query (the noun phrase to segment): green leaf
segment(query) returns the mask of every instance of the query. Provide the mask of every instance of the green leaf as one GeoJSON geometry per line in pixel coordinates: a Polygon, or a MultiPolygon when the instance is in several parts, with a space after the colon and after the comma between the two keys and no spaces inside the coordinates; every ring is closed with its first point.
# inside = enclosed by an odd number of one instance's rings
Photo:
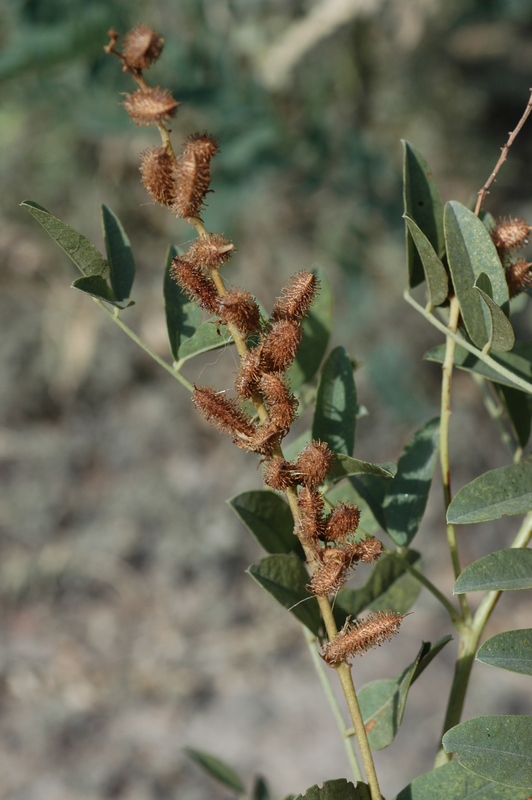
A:
{"type": "Polygon", "coordinates": [[[114,213],[106,205],[102,205],[102,221],[107,257],[110,273],[110,282],[115,297],[119,302],[129,299],[135,275],[135,264],[129,239],[126,234],[121,223],[114,213]]]}
{"type": "Polygon", "coordinates": [[[428,292],[429,301],[433,306],[437,306],[441,304],[447,299],[448,293],[448,275],[441,261],[429,240],[421,230],[411,218],[406,215],[404,216],[407,227],[416,247],[423,266],[428,292]]]}
{"type": "Polygon", "coordinates": [[[326,442],[335,453],[353,454],[356,423],[356,404],[357,400],[352,363],[345,349],[339,345],[330,353],[322,369],[319,382],[312,428],[312,439],[326,442]]]}
{"type": "Polygon", "coordinates": [[[173,259],[179,254],[176,246],[170,246],[166,255],[163,290],[164,296],[166,320],[169,342],[174,361],[179,361],[179,348],[194,335],[201,323],[202,317],[201,309],[188,298],[170,274],[173,259]]]}
{"type": "Polygon", "coordinates": [[[472,591],[485,591],[496,590],[500,591],[525,589],[532,588],[532,549],[510,548],[491,553],[467,566],[459,576],[453,589],[453,594],[459,594],[472,591]]]}
{"type": "MultiPolygon", "coordinates": [[[[429,166],[421,154],[408,142],[403,140],[404,155],[403,168],[403,185],[404,211],[406,215],[413,219],[421,231],[427,238],[438,255],[443,255],[444,249],[444,244],[442,220],[442,205],[439,193],[429,166]]],[[[409,286],[412,288],[423,282],[424,278],[423,266],[420,257],[409,232],[407,232],[407,254],[409,277],[409,286]]]]}
{"type": "Polygon", "coordinates": [[[371,795],[368,786],[362,782],[358,782],[356,787],[345,779],[337,779],[335,780],[325,781],[321,789],[317,784],[306,790],[305,795],[299,794],[294,800],[371,800],[371,795]]]}
{"type": "Polygon", "coordinates": [[[270,491],[262,490],[246,492],[230,498],[227,502],[252,535],[256,538],[260,545],[270,554],[294,552],[303,557],[303,551],[298,539],[294,534],[294,523],[289,506],[282,498],[270,491]]]}
{"type": "Polygon", "coordinates": [[[366,474],[375,475],[386,479],[393,478],[396,474],[397,470],[397,466],[391,462],[387,462],[380,464],[375,464],[350,457],[342,453],[337,453],[333,464],[327,476],[328,481],[335,482],[351,475],[362,474],[366,474]]]}
{"type": "Polygon", "coordinates": [[[468,524],[498,519],[506,515],[512,515],[524,513],[532,510],[532,456],[519,463],[486,472],[462,488],[453,499],[447,511],[447,521],[452,524],[468,524]]]}
{"type": "Polygon", "coordinates": [[[485,273],[491,282],[494,303],[507,312],[509,302],[508,289],[503,268],[489,233],[481,221],[468,209],[456,201],[451,201],[446,204],[444,215],[444,227],[448,260],[453,284],[460,306],[464,323],[471,339],[477,347],[482,348],[489,342],[490,317],[486,307],[481,300],[480,293],[474,289],[474,285],[481,273],[485,273]]]}
{"type": "Polygon", "coordinates": [[[480,776],[507,786],[526,788],[532,792],[532,749],[530,745],[532,738],[532,716],[482,716],[462,723],[447,731],[442,740],[445,751],[455,753],[463,766],[480,776]]]}
{"type": "Polygon", "coordinates": [[[386,530],[386,524],[383,507],[386,495],[387,486],[387,482],[380,477],[372,475],[364,474],[356,477],[354,476],[349,479],[357,491],[370,508],[373,515],[383,530],[386,530]]]}
{"type": "Polygon", "coordinates": [[[333,319],[333,307],[332,290],[325,271],[320,267],[316,267],[313,271],[318,277],[320,288],[315,300],[302,324],[303,330],[303,337],[294,363],[287,373],[289,382],[293,391],[298,389],[314,377],[322,361],[328,346],[333,319]]]}
{"type": "Polygon", "coordinates": [[[327,500],[333,507],[340,502],[350,503],[358,506],[361,512],[360,521],[357,533],[363,536],[376,534],[380,528],[379,524],[375,519],[367,503],[356,490],[351,481],[352,480],[348,480],[336,485],[326,493],[327,500]]]}
{"type": "Polygon", "coordinates": [[[71,227],[50,214],[41,206],[31,201],[22,201],[21,206],[26,208],[29,212],[72,260],[84,276],[101,276],[105,280],[109,275],[109,267],[102,255],[87,238],[71,227]]]}
{"type": "Polygon", "coordinates": [[[309,580],[309,576],[301,560],[293,554],[275,554],[263,558],[258,565],[252,565],[247,571],[253,579],[275,598],[280,604],[290,611],[293,615],[316,635],[320,632],[320,613],[316,597],[309,592],[306,587],[309,580]]]}
{"type": "Polygon", "coordinates": [[[358,693],[359,704],[368,736],[368,741],[373,750],[381,750],[389,746],[395,737],[401,724],[408,694],[411,685],[424,669],[421,665],[424,659],[429,659],[428,664],[451,638],[447,636],[445,641],[440,641],[435,646],[436,652],[431,656],[431,644],[424,641],[416,658],[400,675],[393,679],[377,680],[363,686],[358,693]]]}
{"type": "Polygon", "coordinates": [[[457,761],[451,761],[441,767],[419,776],[396,796],[395,800],[528,800],[528,794],[524,792],[516,792],[515,788],[505,787],[482,778],[465,769],[457,761]]]}
{"type": "Polygon", "coordinates": [[[79,290],[88,295],[122,309],[129,306],[134,305],[133,301],[127,299],[122,301],[117,300],[114,295],[112,290],[102,276],[95,275],[93,276],[88,276],[76,279],[71,285],[71,287],[79,290]]]}
{"type": "Polygon", "coordinates": [[[178,352],[180,364],[191,358],[204,352],[218,349],[233,344],[233,340],[225,325],[217,325],[217,318],[212,318],[199,325],[199,326],[191,337],[185,340],[181,345],[178,352]]]}
{"type": "MultiPolygon", "coordinates": [[[[399,613],[406,613],[413,605],[419,594],[421,586],[418,580],[408,572],[394,556],[394,554],[382,556],[374,566],[368,579],[362,587],[356,589],[346,588],[341,589],[337,596],[334,608],[335,618],[340,628],[348,615],[356,617],[365,609],[369,609],[373,611],[383,610],[392,608],[399,613]]],[[[421,570],[421,555],[417,552],[411,549],[405,557],[408,562],[417,569],[421,570]]]]}
{"type": "MultiPolygon", "coordinates": [[[[454,365],[461,369],[479,374],[499,384],[516,388],[511,381],[497,372],[482,361],[459,345],[457,344],[454,361],[454,365]]],[[[518,344],[511,353],[490,353],[492,359],[513,372],[520,378],[530,382],[532,378],[532,362],[522,350],[518,344]]],[[[445,345],[440,345],[428,351],[424,356],[425,360],[443,363],[445,355],[445,345]]]]}
{"type": "Polygon", "coordinates": [[[517,389],[506,386],[494,384],[494,387],[507,413],[519,445],[524,448],[529,441],[532,425],[532,397],[528,394],[517,389]]]}
{"type": "Polygon", "coordinates": [[[211,777],[218,782],[240,794],[245,794],[245,788],[239,776],[234,772],[232,768],[211,754],[191,748],[183,748],[186,755],[194,761],[199,766],[211,777]]]}
{"type": "Polygon", "coordinates": [[[272,800],[272,798],[266,779],[261,776],[257,776],[254,784],[251,796],[251,800],[272,800]]]}
{"type": "Polygon", "coordinates": [[[481,273],[477,279],[474,287],[478,292],[486,306],[489,318],[487,351],[492,349],[496,351],[510,351],[513,347],[515,343],[515,335],[511,324],[505,314],[493,300],[492,295],[491,283],[488,277],[485,273],[481,273]]]}
{"type": "Polygon", "coordinates": [[[521,674],[532,675],[532,629],[514,630],[500,633],[487,640],[477,651],[476,660],[492,666],[521,674]]]}
{"type": "Polygon", "coordinates": [[[406,445],[397,465],[397,474],[394,480],[387,485],[383,508],[387,534],[400,546],[408,546],[418,531],[426,506],[435,466],[439,443],[439,418],[434,418],[416,432],[406,445]]]}

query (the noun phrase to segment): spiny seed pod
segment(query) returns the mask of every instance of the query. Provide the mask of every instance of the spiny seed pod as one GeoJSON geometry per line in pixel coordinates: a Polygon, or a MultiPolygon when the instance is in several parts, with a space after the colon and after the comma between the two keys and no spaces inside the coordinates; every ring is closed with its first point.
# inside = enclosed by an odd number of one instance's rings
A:
{"type": "Polygon", "coordinates": [[[300,320],[307,314],[308,310],[314,299],[319,286],[318,280],[314,274],[306,271],[300,271],[290,278],[283,288],[280,297],[276,299],[271,316],[272,320],[300,320]]]}
{"type": "Polygon", "coordinates": [[[389,640],[398,633],[402,619],[407,615],[400,615],[393,611],[384,610],[370,614],[364,621],[352,621],[348,618],[345,624],[334,640],[326,644],[322,656],[326,663],[331,666],[338,664],[352,657],[363,653],[375,646],[379,646],[385,641],[389,640]]]}
{"type": "Polygon", "coordinates": [[[233,243],[223,237],[222,235],[209,233],[196,239],[190,246],[187,255],[188,259],[198,268],[202,267],[209,270],[217,269],[229,262],[231,256],[235,249],[233,243]]]}
{"type": "Polygon", "coordinates": [[[519,217],[510,217],[506,219],[499,220],[496,226],[491,233],[492,239],[497,249],[503,251],[519,249],[528,243],[527,238],[532,231],[532,229],[525,220],[519,217]]]}
{"type": "Polygon", "coordinates": [[[195,386],[192,396],[194,405],[204,418],[222,432],[231,436],[235,444],[244,449],[251,449],[249,445],[255,433],[255,427],[251,419],[238,406],[235,400],[226,397],[221,393],[216,391],[211,387],[195,386]]]}
{"type": "Polygon", "coordinates": [[[383,543],[378,539],[374,537],[368,537],[351,545],[350,546],[354,554],[354,560],[366,563],[372,563],[380,558],[384,551],[383,543]]]}
{"type": "Polygon", "coordinates": [[[262,372],[260,365],[260,348],[258,347],[246,353],[248,354],[242,359],[239,373],[235,381],[235,389],[238,395],[243,398],[248,399],[257,391],[262,372]]]}
{"type": "Polygon", "coordinates": [[[271,421],[285,436],[290,428],[295,417],[298,401],[288,388],[281,374],[272,373],[268,373],[261,376],[259,387],[265,401],[271,421]]]}
{"type": "Polygon", "coordinates": [[[176,192],[176,185],[174,172],[176,159],[163,147],[155,147],[142,151],[140,170],[142,178],[142,183],[154,201],[165,206],[171,206],[176,192]]]}
{"type": "Polygon", "coordinates": [[[266,465],[264,469],[263,478],[266,485],[278,491],[286,491],[286,489],[294,485],[294,479],[290,462],[278,457],[273,457],[266,465]]]}
{"type": "Polygon", "coordinates": [[[318,492],[304,487],[301,491],[298,497],[298,504],[300,515],[296,531],[298,536],[302,542],[311,546],[316,547],[323,534],[324,522],[323,518],[324,504],[323,496],[318,492]]]}
{"type": "Polygon", "coordinates": [[[210,162],[212,158],[218,151],[217,141],[208,133],[201,134],[196,133],[188,137],[183,153],[177,160],[176,171],[177,190],[172,209],[178,216],[185,218],[198,217],[201,211],[205,197],[210,185],[210,162]]]}
{"type": "Polygon", "coordinates": [[[530,289],[532,285],[532,277],[531,270],[532,264],[528,262],[524,259],[520,258],[512,262],[506,267],[505,274],[509,292],[509,297],[513,298],[522,292],[530,289]]]}
{"type": "Polygon", "coordinates": [[[148,126],[154,124],[166,123],[175,115],[179,102],[174,99],[169,91],[158,87],[145,89],[139,89],[132,94],[124,93],[125,99],[122,104],[130,117],[138,126],[143,125],[148,126]]]}
{"type": "Polygon", "coordinates": [[[274,322],[271,329],[261,344],[261,366],[265,372],[284,372],[292,363],[296,355],[301,340],[302,330],[300,325],[291,321],[281,320],[277,322],[274,322]]]}
{"type": "Polygon", "coordinates": [[[319,551],[320,559],[320,564],[316,571],[313,575],[307,587],[309,591],[316,595],[325,597],[337,593],[344,585],[347,580],[349,570],[352,565],[354,557],[349,548],[345,548],[334,547],[324,549],[319,551]]]}
{"type": "Polygon", "coordinates": [[[149,27],[143,24],[139,24],[128,33],[124,38],[122,52],[122,56],[126,65],[132,69],[141,70],[149,68],[160,56],[163,49],[164,42],[164,38],[149,27]]]}
{"type": "Polygon", "coordinates": [[[212,279],[193,267],[185,256],[178,256],[173,259],[170,269],[170,275],[179,285],[188,296],[202,308],[204,308],[214,314],[218,314],[219,304],[219,297],[214,283],[212,279]]]}
{"type": "Polygon", "coordinates": [[[360,519],[360,509],[355,505],[348,503],[340,502],[332,511],[328,518],[327,516],[323,537],[326,542],[342,542],[349,535],[357,531],[360,519]]]}
{"type": "Polygon", "coordinates": [[[251,294],[244,290],[233,287],[227,293],[227,294],[219,299],[219,316],[223,323],[231,323],[245,336],[258,330],[260,323],[260,312],[257,304],[251,294]]]}
{"type": "Polygon", "coordinates": [[[311,441],[301,452],[295,462],[295,467],[298,474],[299,482],[303,485],[310,488],[316,488],[323,483],[331,467],[334,460],[334,453],[330,450],[326,442],[311,441]]]}
{"type": "Polygon", "coordinates": [[[274,446],[279,441],[280,435],[278,428],[270,422],[265,422],[258,426],[257,427],[250,443],[250,449],[257,453],[270,457],[274,446]]]}

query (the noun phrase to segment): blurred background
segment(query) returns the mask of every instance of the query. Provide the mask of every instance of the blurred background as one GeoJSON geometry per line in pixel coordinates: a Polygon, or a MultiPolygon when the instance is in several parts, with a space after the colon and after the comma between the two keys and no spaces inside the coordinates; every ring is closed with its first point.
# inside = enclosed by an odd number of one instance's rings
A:
{"type": "MultiPolygon", "coordinates": [[[[123,317],[162,357],[169,358],[162,301],[162,271],[169,242],[186,247],[193,229],[151,204],[138,179],[139,152],[158,143],[155,130],[134,127],[119,104],[120,93],[134,88],[116,59],[102,53],[111,25],[121,33],[143,21],[166,36],[165,52],[148,77],[182,102],[173,127],[176,147],[190,132],[208,129],[221,140],[205,220],[208,229],[232,237],[238,249],[229,278],[258,295],[267,308],[290,273],[320,263],[334,286],[337,320],[332,344],[344,344],[361,365],[356,375],[360,401],[370,412],[358,425],[356,456],[371,461],[396,460],[411,433],[438,412],[438,367],[422,361],[423,352],[441,340],[401,299],[405,284],[400,138],[410,140],[428,159],[444,198],[469,203],[486,179],[528,100],[532,69],[532,5],[526,0],[110,0],[4,0],[0,8],[0,284],[0,472],[0,796],[12,800],[174,800],[229,798],[185,759],[184,745],[211,751],[234,766],[250,786],[253,774],[265,774],[276,798],[349,773],[341,741],[313,671],[297,624],[243,573],[261,552],[223,501],[262,482],[254,462],[192,414],[189,394],[129,341],[87,297],[69,288],[77,274],[67,258],[18,204],[33,199],[101,246],[100,203],[117,212],[131,238],[137,264],[134,305],[123,317]]],[[[433,763],[455,644],[450,645],[412,690],[403,728],[391,747],[377,756],[383,791],[389,798],[433,763]]],[[[452,439],[455,486],[509,461],[467,375],[456,375],[452,439]]],[[[395,675],[414,659],[422,637],[434,641],[450,629],[446,618],[425,593],[399,639],[356,663],[356,682],[395,675]]],[[[485,205],[492,213],[531,215],[532,129],[524,128],[485,205]]],[[[532,712],[523,699],[525,680],[478,665],[466,714],[532,712]]],[[[443,542],[441,498],[436,485],[418,544],[427,551],[427,572],[447,592],[453,583],[443,542]]],[[[507,520],[460,533],[464,562],[508,544],[518,522],[507,520]]],[[[229,387],[237,365],[231,349],[190,362],[184,373],[192,381],[229,387]]],[[[514,597],[505,597],[490,632],[531,625],[514,597]]],[[[532,334],[527,308],[514,318],[522,339],[532,334]]]]}

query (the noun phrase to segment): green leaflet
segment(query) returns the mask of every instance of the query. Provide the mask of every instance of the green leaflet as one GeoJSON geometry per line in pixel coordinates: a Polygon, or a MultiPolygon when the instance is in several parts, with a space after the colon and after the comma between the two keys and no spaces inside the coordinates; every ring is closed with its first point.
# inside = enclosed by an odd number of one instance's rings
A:
{"type": "Polygon", "coordinates": [[[467,566],[459,576],[453,589],[453,595],[471,591],[516,590],[532,588],[532,549],[510,548],[491,553],[467,566]]]}
{"type": "Polygon", "coordinates": [[[254,580],[288,610],[315,635],[319,634],[321,622],[319,609],[316,597],[308,592],[306,588],[309,578],[307,571],[301,560],[295,554],[276,554],[265,557],[256,565],[251,565],[247,571],[254,580]]]}
{"type": "MultiPolygon", "coordinates": [[[[412,144],[403,139],[404,158],[403,163],[403,187],[404,213],[413,220],[432,246],[438,256],[442,256],[444,252],[444,243],[442,217],[442,205],[439,193],[429,166],[423,157],[412,144]]],[[[409,285],[412,288],[423,282],[424,278],[423,266],[410,232],[407,230],[406,236],[409,285]]]]}
{"type": "Polygon", "coordinates": [[[532,793],[532,749],[530,745],[532,738],[532,716],[481,716],[462,723],[447,731],[442,740],[445,751],[455,753],[460,763],[467,769],[484,778],[507,786],[523,788],[532,793]]]}
{"type": "MultiPolygon", "coordinates": [[[[513,383],[459,345],[457,345],[454,361],[455,366],[466,371],[478,373],[492,381],[506,386],[515,387],[513,383]]],[[[512,371],[520,378],[529,382],[532,380],[532,364],[529,351],[524,349],[520,345],[516,345],[511,353],[494,353],[490,354],[492,358],[506,368],[512,371]]],[[[427,360],[443,363],[445,351],[445,345],[439,345],[429,350],[423,357],[427,360]]]]}
{"type": "Polygon", "coordinates": [[[457,761],[452,761],[439,768],[423,774],[419,776],[396,796],[395,800],[528,800],[528,795],[526,791],[520,792],[513,788],[505,787],[480,777],[465,769],[457,761]]]}
{"type": "Polygon", "coordinates": [[[293,532],[294,524],[289,506],[282,498],[271,491],[263,490],[244,492],[226,501],[250,532],[267,552],[271,554],[278,553],[285,554],[293,552],[304,559],[304,555],[300,542],[293,532]]]}
{"type": "Polygon", "coordinates": [[[474,287],[478,292],[486,307],[487,312],[488,332],[488,341],[485,348],[487,352],[492,349],[503,352],[511,350],[515,343],[515,335],[511,324],[505,314],[493,300],[492,295],[491,283],[488,277],[485,273],[481,273],[477,279],[474,287]]]}
{"type": "Polygon", "coordinates": [[[178,361],[180,347],[194,335],[201,323],[202,317],[201,309],[188,298],[170,274],[173,259],[178,255],[178,249],[171,245],[166,253],[163,289],[167,330],[170,346],[174,361],[178,361]]]}
{"type": "Polygon", "coordinates": [[[244,794],[245,788],[239,776],[235,773],[233,769],[216,757],[206,752],[190,748],[184,748],[184,752],[190,758],[207,774],[216,781],[240,794],[244,794]]]}
{"type": "Polygon", "coordinates": [[[435,251],[430,241],[412,219],[406,215],[404,215],[405,220],[408,231],[414,242],[423,266],[428,292],[429,301],[433,306],[437,306],[443,303],[446,299],[448,295],[448,276],[444,266],[435,251]]]}
{"type": "Polygon", "coordinates": [[[350,457],[342,453],[337,453],[332,466],[327,476],[327,480],[332,483],[336,482],[351,475],[362,474],[366,474],[375,475],[384,478],[393,478],[397,472],[397,466],[391,462],[387,462],[380,464],[375,464],[350,457]]]}
{"type": "Polygon", "coordinates": [[[476,659],[485,664],[521,674],[532,675],[532,629],[522,629],[509,631],[498,634],[487,640],[477,651],[476,659]]]}
{"type": "Polygon", "coordinates": [[[344,347],[336,347],[329,355],[321,371],[312,426],[312,439],[327,442],[330,448],[336,453],[351,455],[354,447],[356,423],[356,408],[357,400],[352,363],[344,347]]]}
{"type": "Polygon", "coordinates": [[[178,353],[179,357],[178,361],[179,365],[191,358],[204,352],[222,348],[227,346],[233,344],[233,340],[225,325],[218,325],[216,318],[212,318],[202,323],[201,323],[191,337],[186,339],[180,346],[178,353]]]}
{"type": "Polygon", "coordinates": [[[119,301],[125,301],[129,299],[135,275],[135,264],[129,240],[118,217],[106,205],[102,205],[102,224],[107,256],[110,272],[110,282],[115,298],[119,301]]]}
{"type": "Polygon", "coordinates": [[[345,779],[337,779],[323,782],[323,787],[319,787],[317,784],[306,790],[304,795],[298,795],[294,800],[371,800],[369,788],[365,783],[358,782],[356,787],[345,779]]]}
{"type": "Polygon", "coordinates": [[[460,489],[453,499],[447,511],[447,519],[450,524],[468,524],[497,519],[503,516],[525,513],[532,509],[532,458],[530,457],[519,463],[488,471],[460,489]]]}

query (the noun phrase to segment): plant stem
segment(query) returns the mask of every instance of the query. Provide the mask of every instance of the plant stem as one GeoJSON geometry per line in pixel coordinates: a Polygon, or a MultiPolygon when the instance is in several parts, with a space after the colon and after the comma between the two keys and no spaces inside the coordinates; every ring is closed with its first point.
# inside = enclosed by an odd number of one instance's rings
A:
{"type": "Polygon", "coordinates": [[[192,393],[194,387],[190,382],[180,374],[180,372],[165,361],[156,353],[120,318],[118,309],[111,310],[104,302],[96,298],[92,298],[105,312],[126,334],[130,338],[142,349],[157,363],[192,393]]]}
{"type": "Polygon", "coordinates": [[[510,453],[514,462],[519,461],[523,450],[515,443],[514,439],[503,423],[504,412],[504,407],[498,398],[493,396],[489,390],[486,379],[482,376],[473,372],[471,375],[481,394],[485,407],[498,429],[502,441],[505,445],[510,453]]]}
{"type": "MultiPolygon", "coordinates": [[[[440,431],[440,458],[445,511],[446,513],[452,499],[449,451],[449,428],[451,412],[450,398],[456,343],[454,339],[447,334],[445,356],[442,371],[441,402],[440,431]]],[[[454,525],[448,522],[446,526],[447,537],[455,578],[460,574],[461,570],[454,525]]],[[[448,333],[455,333],[457,329],[460,315],[460,308],[457,297],[453,296],[450,301],[449,321],[447,329],[448,333]]],[[[461,594],[459,599],[463,618],[467,621],[470,620],[470,611],[466,596],[461,594]]]]}
{"type": "Polygon", "coordinates": [[[356,754],[353,746],[354,740],[352,735],[346,727],[345,722],[330,682],[328,669],[324,667],[324,663],[319,654],[316,645],[317,641],[315,635],[304,626],[305,639],[315,668],[323,689],[332,711],[343,739],[349,761],[355,780],[358,782],[362,780],[362,775],[356,754]]]}
{"type": "MultiPolygon", "coordinates": [[[[460,639],[458,659],[456,665],[443,728],[442,736],[451,728],[457,725],[460,721],[469,680],[477,648],[486,625],[492,612],[502,593],[500,590],[493,590],[485,594],[475,613],[471,623],[464,631],[460,639]]],[[[516,549],[526,548],[532,537],[532,512],[529,512],[525,517],[519,530],[510,547],[516,549]]],[[[452,758],[452,754],[445,752],[442,747],[438,752],[435,762],[435,767],[441,766],[452,758]]]]}
{"type": "Polygon", "coordinates": [[[488,355],[484,353],[457,334],[451,331],[442,323],[415,301],[409,292],[405,290],[404,295],[405,300],[441,332],[452,339],[462,347],[470,352],[489,366],[500,375],[510,381],[512,385],[523,390],[529,394],[532,394],[532,384],[524,380],[502,365],[488,355]]]}

